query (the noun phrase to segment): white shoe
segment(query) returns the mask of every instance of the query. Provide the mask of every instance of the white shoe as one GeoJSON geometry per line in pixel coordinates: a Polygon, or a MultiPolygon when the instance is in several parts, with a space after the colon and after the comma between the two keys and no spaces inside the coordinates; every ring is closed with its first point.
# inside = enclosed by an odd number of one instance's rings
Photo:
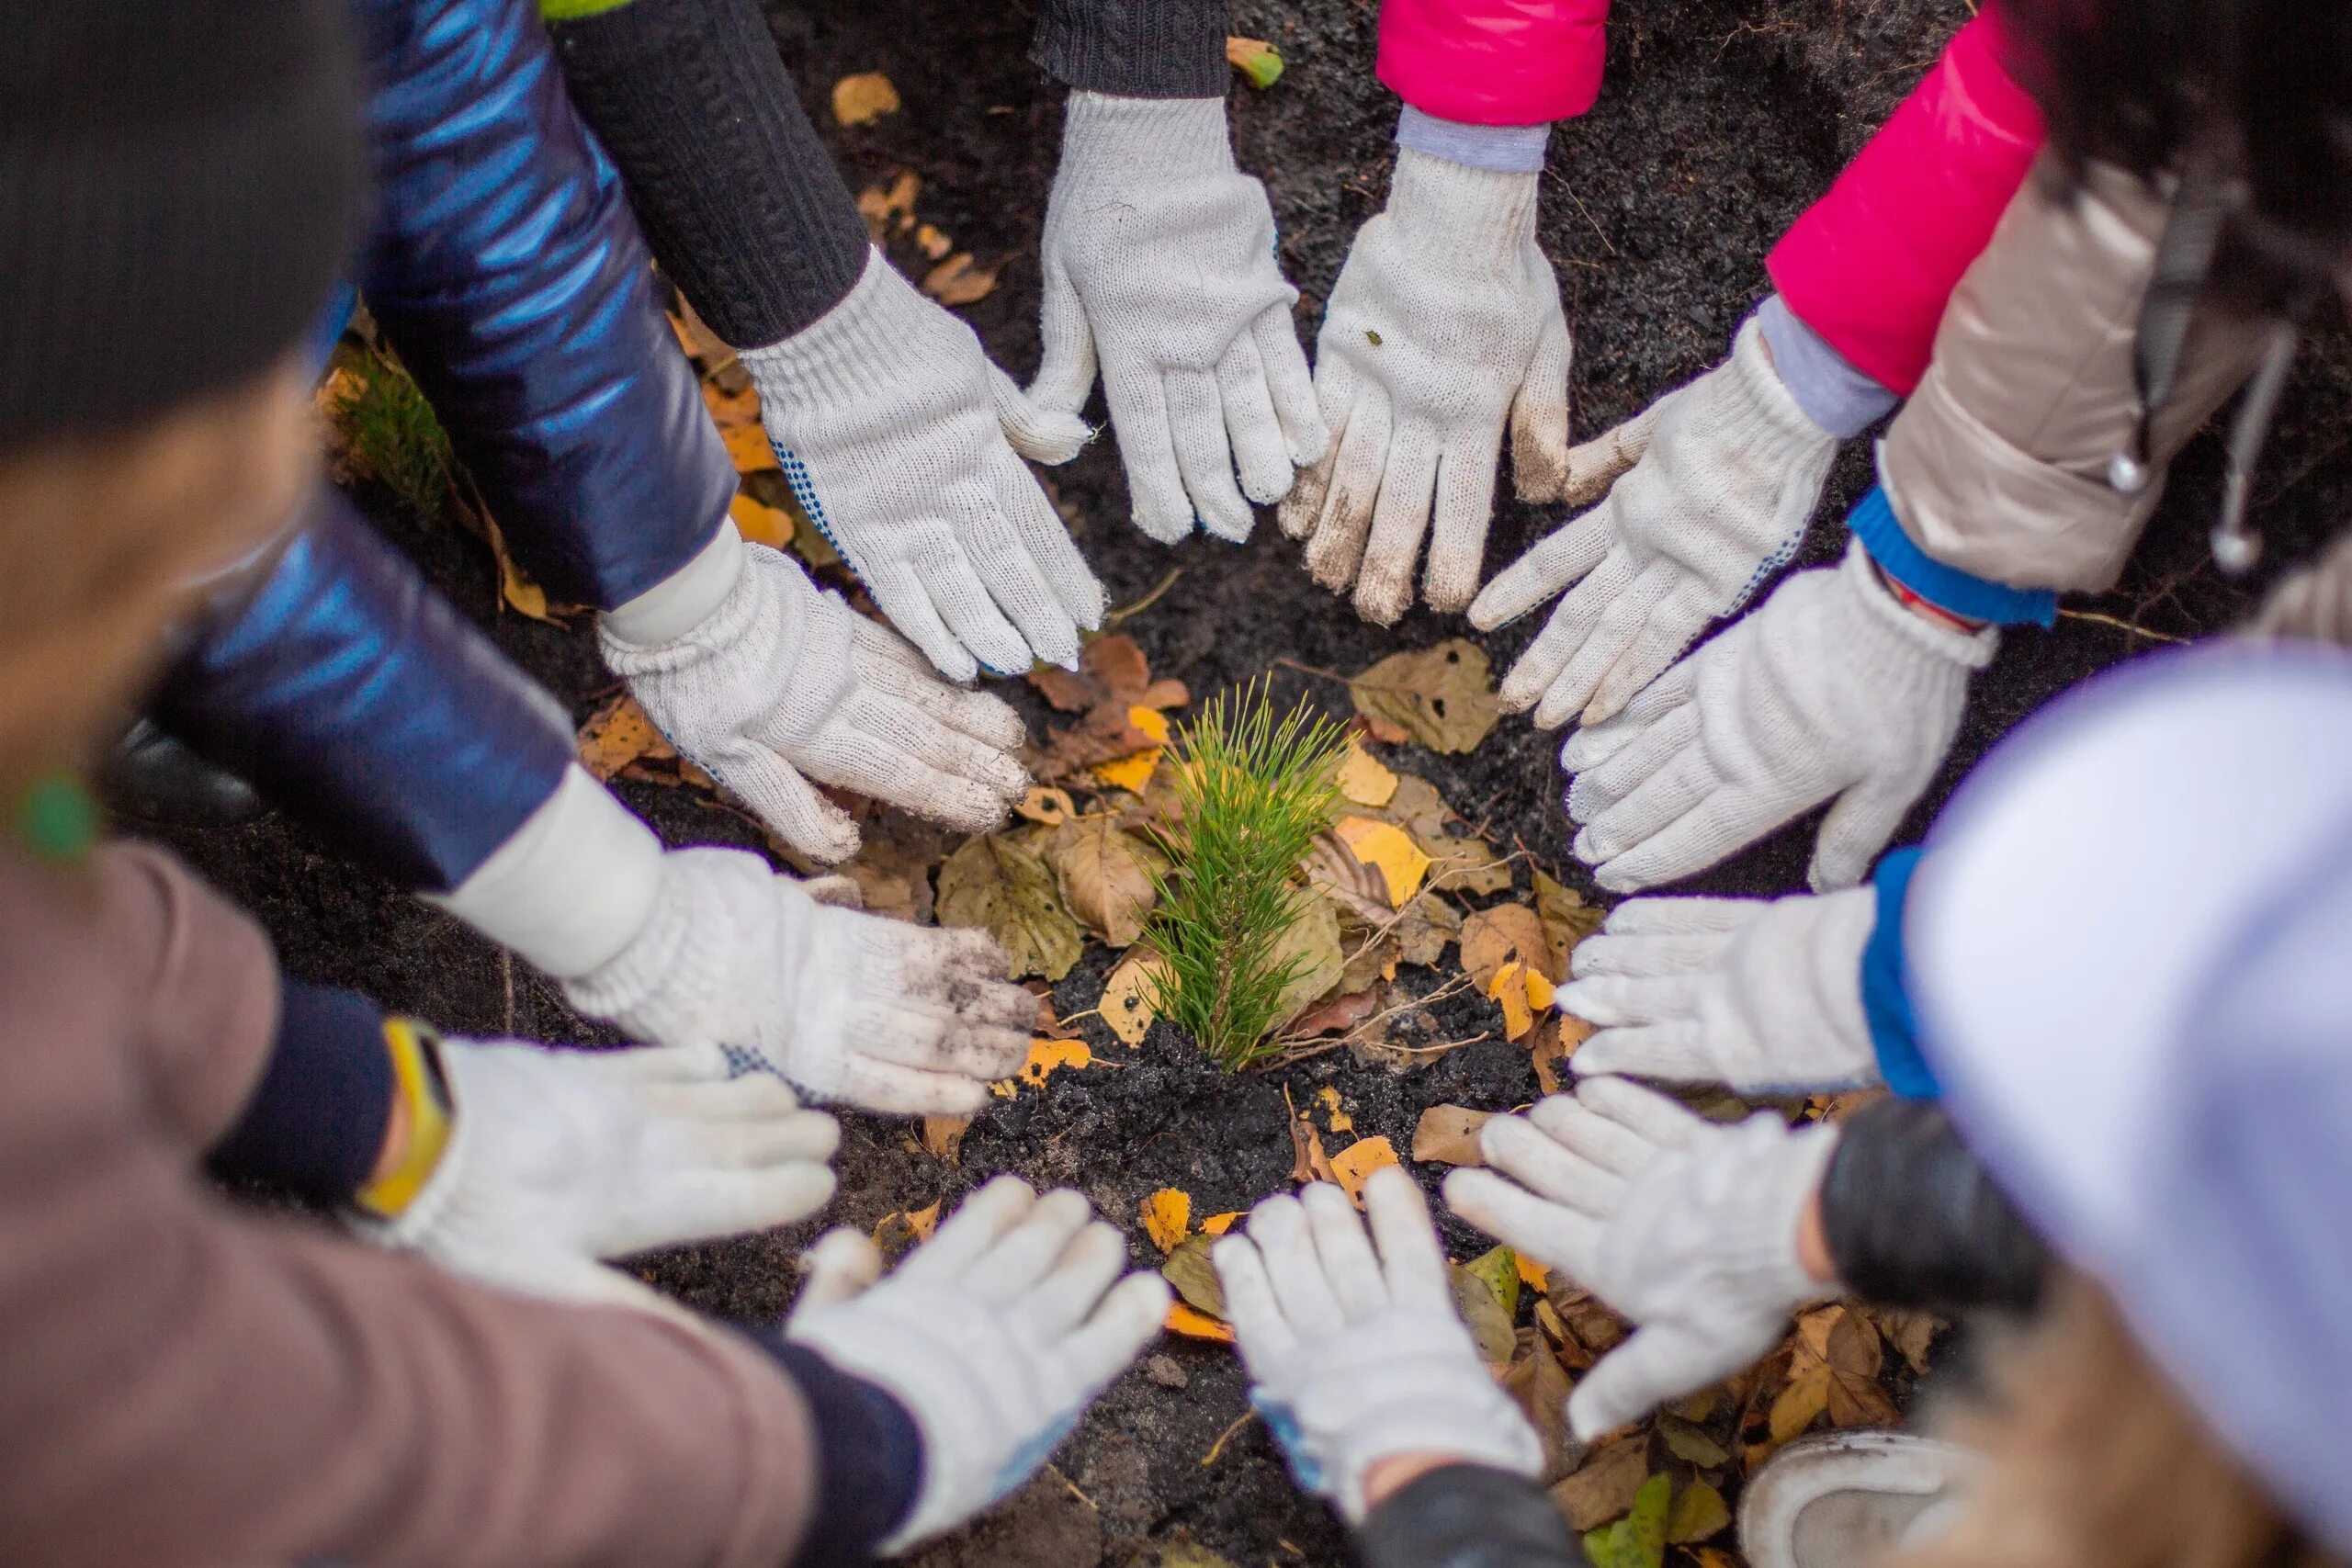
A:
{"type": "Polygon", "coordinates": [[[1896,1431],[1866,1429],[1829,1433],[1795,1441],[1777,1453],[1747,1485],[1737,1518],[1740,1547],[1751,1568],[1853,1568],[1881,1561],[1890,1551],[1934,1537],[1966,1496],[1982,1459],[1952,1443],[1896,1431]]]}

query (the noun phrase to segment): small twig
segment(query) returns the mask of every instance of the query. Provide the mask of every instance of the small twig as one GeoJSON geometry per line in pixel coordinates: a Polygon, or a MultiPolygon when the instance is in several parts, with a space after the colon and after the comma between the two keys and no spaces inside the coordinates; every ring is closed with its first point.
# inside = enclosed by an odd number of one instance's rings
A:
{"type": "Polygon", "coordinates": [[[1305,664],[1283,656],[1278,656],[1272,660],[1273,665],[1288,668],[1310,675],[1336,682],[1344,684],[1350,683],[1351,678],[1330,669],[1305,664]]]}
{"type": "Polygon", "coordinates": [[[2059,610],[2060,618],[2078,620],[2106,626],[2150,640],[2169,644],[2181,644],[2190,639],[2155,631],[2120,618],[2094,612],[2072,610],[2059,610]]]}
{"type": "Polygon", "coordinates": [[[1057,1466],[1049,1464],[1046,1468],[1057,1478],[1071,1495],[1097,1514],[1101,1512],[1099,1506],[1057,1466]]]}
{"type": "Polygon", "coordinates": [[[1144,596],[1131,604],[1108,612],[1103,619],[1106,626],[1114,626],[1149,607],[1167,592],[1182,575],[1185,568],[1179,566],[1170,570],[1144,596]]]}
{"type": "MultiPolygon", "coordinates": [[[[1371,1041],[1369,1032],[1392,1018],[1450,998],[1472,987],[1469,975],[1460,973],[1427,994],[1408,997],[1365,1019],[1341,1035],[1326,1042],[1311,1042],[1313,1037],[1294,1037],[1277,1042],[1277,1052],[1267,1056],[1263,1065],[1275,1066],[1285,1066],[1335,1050],[1371,1041]]],[[[1438,1047],[1382,1047],[1401,1052],[1431,1051],[1438,1047]]]]}
{"type": "Polygon", "coordinates": [[[1566,193],[1606,248],[1611,257],[1618,257],[1620,253],[1591,214],[1573,187],[1546,170],[1544,177],[1550,179],[1566,193]]]}
{"type": "Polygon", "coordinates": [[[1203,1468],[1212,1466],[1218,1458],[1227,1443],[1247,1425],[1257,1418],[1257,1411],[1251,1410],[1246,1412],[1228,1426],[1217,1438],[1200,1462],[1203,1468]]]}
{"type": "Polygon", "coordinates": [[[1425,1046],[1389,1046],[1384,1048],[1404,1055],[1434,1055],[1482,1042],[1491,1037],[1492,1031],[1485,1031],[1476,1035],[1425,1046]]]}
{"type": "Polygon", "coordinates": [[[515,1027],[513,958],[512,951],[502,947],[500,954],[503,999],[504,1031],[509,1036],[513,1036],[515,1027]]]}

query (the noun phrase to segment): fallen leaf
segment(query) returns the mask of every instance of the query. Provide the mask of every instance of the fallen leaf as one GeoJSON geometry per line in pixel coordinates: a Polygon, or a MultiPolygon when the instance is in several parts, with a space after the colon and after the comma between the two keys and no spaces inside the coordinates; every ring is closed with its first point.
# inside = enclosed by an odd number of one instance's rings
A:
{"type": "Polygon", "coordinates": [[[946,860],[938,874],[936,908],[940,925],[987,930],[1005,952],[1012,979],[1034,973],[1058,982],[1076,963],[1084,946],[1082,931],[1061,903],[1053,872],[1039,856],[1001,834],[971,837],[946,860]]]}
{"type": "Polygon", "coordinates": [[[944,306],[954,308],[975,303],[993,291],[999,275],[1009,257],[985,267],[978,266],[970,253],[958,252],[927,270],[921,286],[922,293],[944,306]]]}
{"type": "Polygon", "coordinates": [[[1461,1266],[1489,1284],[1507,1317],[1515,1317],[1519,1300],[1521,1285],[1514,1249],[1499,1245],[1461,1266]]]}
{"type": "Polygon", "coordinates": [[[1550,1288],[1550,1274],[1548,1267],[1521,1253],[1515,1255],[1515,1266],[1519,1279],[1525,1287],[1537,1292],[1547,1292],[1550,1288]]]}
{"type": "Polygon", "coordinates": [[[873,239],[878,243],[893,228],[903,229],[912,225],[914,204],[922,186],[920,177],[910,171],[899,171],[888,189],[877,186],[863,190],[856,198],[856,207],[866,220],[873,239]]]}
{"type": "Polygon", "coordinates": [[[1452,906],[1425,893],[1402,910],[1390,934],[1401,962],[1428,967],[1441,962],[1447,946],[1457,939],[1463,919],[1452,906]]]}
{"type": "Polygon", "coordinates": [[[1370,813],[1394,823],[1423,841],[1446,837],[1449,825],[1458,818],[1431,783],[1418,774],[1398,773],[1398,787],[1386,806],[1370,813]]]}
{"type": "Polygon", "coordinates": [[[929,1240],[936,1227],[941,1207],[939,1201],[919,1210],[897,1212],[883,1217],[876,1225],[872,1237],[876,1244],[888,1249],[894,1248],[899,1237],[903,1236],[910,1245],[920,1245],[929,1240]]]}
{"type": "Polygon", "coordinates": [[[1145,736],[1149,744],[1125,756],[1098,764],[1091,772],[1097,784],[1140,793],[1147,787],[1158,765],[1170,733],[1166,716],[1158,710],[1138,705],[1129,707],[1125,722],[1126,732],[1145,736]]]}
{"type": "Polygon", "coordinates": [[[1115,949],[1126,948],[1140,935],[1146,918],[1157,900],[1159,881],[1170,869],[1168,859],[1142,838],[1120,829],[1111,816],[1074,817],[1061,823],[1044,845],[1043,857],[1053,867],[1063,903],[1069,912],[1115,949]]]}
{"type": "Polygon", "coordinates": [[[1478,1131],[1494,1114],[1454,1104],[1442,1104],[1424,1109],[1415,1127],[1410,1156],[1417,1162],[1432,1162],[1453,1166],[1476,1166],[1484,1164],[1478,1140],[1478,1131]]]}
{"type": "Polygon", "coordinates": [[[1324,1108],[1326,1128],[1334,1134],[1353,1131],[1353,1119],[1342,1108],[1341,1098],[1337,1088],[1326,1086],[1317,1089],[1317,1100],[1324,1108]]]}
{"type": "Polygon", "coordinates": [[[1240,72],[1253,88],[1263,90],[1272,86],[1283,74],[1284,63],[1279,51],[1266,40],[1229,35],[1226,42],[1226,54],[1229,64],[1240,72]]]}
{"type": "Polygon", "coordinates": [[[721,430],[722,441],[738,473],[746,475],[771,470],[780,470],[780,463],[763,426],[754,423],[721,430]]]}
{"type": "Polygon", "coordinates": [[[925,1147],[933,1156],[952,1164],[957,1162],[962,1139],[973,1119],[968,1115],[925,1115],[922,1123],[922,1141],[925,1147]]]}
{"type": "Polygon", "coordinates": [[[1318,1181],[1337,1181],[1330,1161],[1322,1145],[1319,1132],[1290,1104],[1289,1090],[1284,1088],[1285,1104],[1290,1112],[1288,1127],[1293,1145],[1294,1163],[1290,1179],[1298,1184],[1318,1181]]]}
{"type": "Polygon", "coordinates": [[[1791,1381],[1775,1398],[1770,1411],[1769,1430],[1775,1444],[1788,1442],[1806,1430],[1827,1407],[1830,1373],[1826,1364],[1816,1365],[1791,1381]]]}
{"type": "Polygon", "coordinates": [[[513,558],[494,521],[483,517],[484,522],[500,575],[501,597],[506,607],[531,619],[548,624],[557,624],[544,589],[528,577],[513,558]]]}
{"type": "Polygon", "coordinates": [[[943,829],[902,811],[884,810],[865,824],[859,854],[838,869],[857,884],[865,911],[917,923],[930,923],[933,913],[933,871],[946,853],[948,836],[943,829]]]}
{"type": "Polygon", "coordinates": [[[1156,1004],[1165,969],[1158,956],[1146,951],[1132,953],[1112,970],[1097,1009],[1106,1026],[1127,1046],[1141,1045],[1157,1016],[1156,1004]]]}
{"type": "Polygon", "coordinates": [[[1344,798],[1358,805],[1375,808],[1387,806],[1398,789],[1398,775],[1358,744],[1351,741],[1337,774],[1339,788],[1344,798]]]}
{"type": "Polygon", "coordinates": [[[953,248],[952,239],[930,223],[922,223],[915,231],[915,243],[928,259],[936,261],[947,255],[953,248]]]}
{"type": "Polygon", "coordinates": [[[1486,988],[1486,994],[1499,1004],[1504,1017],[1506,1039],[1516,1042],[1526,1035],[1533,1026],[1535,1014],[1531,1004],[1526,965],[1515,958],[1497,971],[1486,988]]]}
{"type": "Polygon", "coordinates": [[[1272,951],[1271,961],[1275,966],[1292,965],[1292,978],[1276,1001],[1275,1028],[1283,1028],[1332,991],[1344,969],[1344,957],[1337,915],[1329,900],[1308,894],[1298,898],[1299,910],[1272,951]]]}
{"type": "Polygon", "coordinates": [[[1731,1514],[1717,1488],[1702,1480],[1695,1480],[1675,1498],[1666,1527],[1666,1540],[1670,1544],[1690,1545],[1712,1538],[1731,1524],[1731,1514]]]}
{"type": "Polygon", "coordinates": [[[1505,1392],[1515,1400],[1538,1436],[1544,1458],[1536,1482],[1545,1486],[1566,1476],[1574,1467],[1578,1448],[1566,1422],[1565,1404],[1571,1389],[1567,1376],[1547,1346],[1531,1332],[1519,1346],[1513,1360],[1499,1381],[1505,1392]]]}
{"type": "Polygon", "coordinates": [[[1228,1344],[1234,1343],[1236,1336],[1230,1325],[1197,1310],[1184,1302],[1179,1301],[1170,1303],[1163,1326],[1167,1332],[1182,1337],[1228,1344]]]}
{"type": "Polygon", "coordinates": [[[1411,837],[1393,824],[1368,818],[1350,816],[1339,819],[1332,830],[1360,862],[1378,869],[1384,878],[1390,908],[1401,909],[1419,891],[1430,860],[1411,837]]]}
{"type": "Polygon", "coordinates": [[[1516,1337],[1510,1320],[1489,1282],[1458,1264],[1448,1262],[1449,1282],[1457,1314],[1468,1328],[1482,1358],[1494,1367],[1507,1366],[1516,1350],[1516,1337]]]}
{"type": "Polygon", "coordinates": [[[1607,912],[1586,903],[1580,896],[1537,869],[1532,874],[1537,911],[1544,930],[1549,958],[1544,972],[1556,983],[1565,982],[1571,975],[1571,955],[1577,944],[1600,929],[1607,912]]]}
{"type": "Polygon", "coordinates": [[[900,96],[887,75],[877,71],[846,75],[835,83],[831,95],[831,109],[838,123],[845,127],[862,126],[901,108],[900,96]]]}
{"type": "Polygon", "coordinates": [[[1590,1568],[1662,1568],[1672,1480],[1663,1472],[1649,1476],[1640,1486],[1624,1518],[1614,1524],[1587,1533],[1583,1542],[1590,1568]]]}
{"type": "Polygon", "coordinates": [[[736,525],[738,532],[746,541],[782,550],[790,548],[797,529],[789,513],[763,503],[740,491],[729,504],[729,515],[736,525]]]}
{"type": "Polygon", "coordinates": [[[1514,961],[1544,970],[1555,980],[1561,976],[1544,967],[1550,963],[1545,931],[1537,912],[1523,904],[1500,904],[1474,913],[1464,919],[1460,939],[1462,964],[1482,993],[1489,991],[1499,970],[1514,961]]]}
{"type": "Polygon", "coordinates": [[[1934,1338],[1944,1325],[1942,1319],[1924,1310],[1874,1307],[1870,1310],[1873,1320],[1887,1343],[1894,1347],[1915,1373],[1924,1374],[1928,1369],[1928,1352],[1934,1338]]]}
{"type": "MultiPolygon", "coordinates": [[[[756,388],[749,387],[731,391],[722,389],[707,379],[701,383],[701,392],[714,423],[723,429],[759,422],[761,415],[756,388]]],[[[673,324],[684,330],[673,318],[673,324]]]]}
{"type": "Polygon", "coordinates": [[[1648,1445],[1645,1434],[1636,1434],[1589,1453],[1580,1467],[1549,1490],[1553,1500],[1574,1529],[1584,1532],[1628,1513],[1648,1475],[1648,1445]]]}
{"type": "Polygon", "coordinates": [[[1440,753],[1461,754],[1474,750],[1493,729],[1500,716],[1489,663],[1484,652],[1466,639],[1453,638],[1427,649],[1396,654],[1374,664],[1349,682],[1357,711],[1391,721],[1419,743],[1440,753]]]}
{"type": "Polygon", "coordinates": [[[1227,1316],[1221,1281],[1211,1257],[1213,1238],[1204,1235],[1184,1237],[1169,1249],[1161,1272],[1183,1301],[1203,1313],[1221,1319],[1227,1316]]]}
{"type": "Polygon", "coordinates": [[[576,739],[576,752],[582,768],[600,782],[609,782],[632,763],[643,759],[668,760],[678,755],[632,697],[626,691],[613,697],[583,724],[576,739]]]}
{"type": "Polygon", "coordinates": [[[1431,863],[1427,885],[1430,890],[1456,892],[1481,897],[1507,890],[1511,885],[1511,866],[1485,842],[1475,838],[1416,832],[1414,837],[1431,863]]]}
{"type": "Polygon", "coordinates": [[[1077,813],[1077,806],[1067,791],[1054,786],[1036,785],[1031,787],[1014,808],[1015,814],[1027,820],[1048,826],[1057,826],[1071,819],[1077,813]]]}
{"type": "Polygon", "coordinates": [[[1377,1009],[1378,994],[1370,988],[1340,994],[1326,1003],[1305,1013],[1290,1027],[1289,1033],[1299,1038],[1310,1038],[1326,1033],[1343,1032],[1359,1025],[1377,1009]]]}
{"type": "Polygon", "coordinates": [[[1180,1189],[1163,1188],[1150,1194],[1141,1205],[1140,1218],[1148,1235],[1163,1253],[1172,1250],[1189,1233],[1191,1196],[1180,1189]]]}
{"type": "Polygon", "coordinates": [[[1699,1568],[1744,1568],[1743,1561],[1728,1551],[1718,1548],[1702,1546],[1692,1549],[1692,1554],[1699,1568]]]}
{"type": "Polygon", "coordinates": [[[1679,1458],[1699,1469],[1715,1469],[1727,1463],[1730,1456],[1726,1450],[1690,1421],[1677,1416],[1662,1413],[1655,1420],[1653,1429],[1669,1450],[1679,1458]]]}
{"type": "Polygon", "coordinates": [[[1301,864],[1311,887],[1332,900],[1343,916],[1369,930],[1387,926],[1394,913],[1387,897],[1388,885],[1385,872],[1362,861],[1334,831],[1319,834],[1301,864]]]}
{"type": "Polygon", "coordinates": [[[1012,1099],[1021,1086],[1042,1087],[1054,1072],[1066,1068],[1081,1069],[1093,1064],[1091,1049],[1081,1041],[1033,1038],[1028,1056],[1023,1067],[1013,1077],[990,1084],[990,1091],[999,1098],[1012,1099]]]}
{"type": "Polygon", "coordinates": [[[1203,1235],[1214,1237],[1225,1235],[1234,1224],[1245,1218],[1244,1212],[1222,1212],[1203,1221],[1200,1228],[1203,1235]]]}
{"type": "Polygon", "coordinates": [[[1330,1160],[1334,1177],[1350,1199],[1361,1208],[1363,1183],[1374,1170],[1400,1163],[1387,1137],[1378,1135],[1356,1140],[1330,1160]]]}

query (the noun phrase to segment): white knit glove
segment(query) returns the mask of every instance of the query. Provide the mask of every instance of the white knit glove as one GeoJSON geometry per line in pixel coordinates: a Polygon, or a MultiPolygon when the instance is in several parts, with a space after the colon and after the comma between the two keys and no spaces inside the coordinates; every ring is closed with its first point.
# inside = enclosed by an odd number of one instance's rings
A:
{"type": "Polygon", "coordinates": [[[1835,456],[1837,441],[1803,413],[1772,367],[1758,323],[1752,316],[1740,330],[1729,360],[1568,456],[1570,500],[1607,499],[1542,541],[1482,591],[1469,609],[1473,625],[1489,631],[1570,589],[1544,628],[1507,673],[1498,695],[1509,712],[1535,706],[1534,723],[1551,729],[1581,714],[1587,725],[1607,720],[1657,675],[1714,619],[1736,610],[1800,546],[1835,456]]]}
{"type": "Polygon", "coordinates": [[[1723,1083],[1742,1095],[1845,1090],[1882,1081],[1861,999],[1860,964],[1878,916],[1874,890],[1861,887],[1822,896],[1796,896],[1771,901],[1737,898],[1640,898],[1617,905],[1600,932],[1578,944],[1572,954],[1573,981],[1557,994],[1559,1010],[1600,1027],[1576,1051],[1577,1072],[1723,1083]]]}
{"type": "Polygon", "coordinates": [[[775,873],[754,853],[720,848],[666,852],[654,908],[640,931],[617,955],[562,986],[567,1000],[582,1012],[616,1022],[633,1035],[674,1045],[718,1045],[820,1096],[874,1111],[905,1114],[969,1113],[987,1103],[987,1084],[1011,1077],[1024,1060],[1037,1004],[1029,991],[1005,982],[1005,958],[985,931],[921,927],[818,903],[798,881],[775,873]]]}
{"type": "Polygon", "coordinates": [[[1535,1479],[1544,1461],[1538,1437],[1490,1374],[1453,1304],[1444,1258],[1419,1189],[1400,1168],[1374,1171],[1363,1190],[1370,1237],[1341,1189],[1325,1182],[1261,1201],[1249,1217],[1247,1236],[1227,1235],[1213,1251],[1235,1334],[1253,1382],[1251,1403],[1264,1415],[1301,1487],[1329,1499],[1350,1525],[1361,1523],[1366,1512],[1364,1476],[1383,1458],[1408,1453],[1443,1454],[1535,1479]]]}
{"type": "Polygon", "coordinates": [[[1326,308],[1317,346],[1316,390],[1335,449],[1305,475],[1279,515],[1286,533],[1307,540],[1306,562],[1318,582],[1337,592],[1354,585],[1357,612],[1377,624],[1392,624],[1411,603],[1413,569],[1426,534],[1430,539],[1424,593],[1433,609],[1459,611],[1476,592],[1504,425],[1511,425],[1515,482],[1522,500],[1555,498],[1567,471],[1567,382],[1573,351],[1554,272],[1535,239],[1537,175],[1478,169],[1411,150],[1399,150],[1387,207],[1361,228],[1326,308]]]}
{"type": "Polygon", "coordinates": [[[1075,667],[1080,629],[1101,625],[1103,592],[1020,455],[1057,463],[1075,455],[1088,436],[1082,421],[1038,412],[987,355],[971,327],[922,295],[875,249],[852,292],[818,321],[777,344],[740,354],[758,389],[765,429],[799,503],[869,588],[882,612],[951,680],[970,681],[981,663],[1001,673],[1023,673],[1037,660],[1075,667]]]}
{"type": "Polygon", "coordinates": [[[594,1260],[784,1225],[819,1209],[834,1191],[830,1160],[839,1137],[832,1117],[799,1107],[790,1089],[772,1077],[734,1077],[719,1049],[660,1046],[604,1052],[551,1049],[522,1043],[446,1038],[438,1054],[452,1102],[449,1141],[421,1192],[396,1218],[354,1224],[379,1242],[420,1252],[457,1273],[529,1294],[647,1306],[660,1302],[634,1280],[594,1260]]]}
{"type": "Polygon", "coordinates": [[[1798,1225],[1835,1146],[1836,1129],[1823,1124],[1794,1131],[1767,1112],[1732,1127],[1708,1122],[1660,1095],[1621,1079],[1598,1077],[1581,1081],[1575,1095],[1546,1098],[1526,1114],[1494,1118],[1481,1129],[1481,1150],[1490,1169],[1456,1169],[1445,1180],[1447,1203],[1462,1219],[1572,1278],[1639,1327],[1577,1382],[1566,1407],[1575,1436],[1585,1441],[1743,1369],[1775,1345],[1793,1307],[1831,1292],[1804,1272],[1796,1251],[1798,1225]]]}
{"type": "Polygon", "coordinates": [[[1018,754],[1026,732],[1017,715],[1000,699],[944,685],[904,640],[849,609],[837,594],[818,590],[793,562],[767,546],[744,545],[740,576],[714,612],[681,637],[644,647],[622,640],[606,623],[600,637],[606,664],[626,680],[646,714],[684,756],[705,769],[800,852],[823,864],[854,855],[860,839],[849,818],[819,793],[814,783],[833,784],[896,805],[967,833],[999,827],[1029,782],[1018,754]]]}
{"type": "Polygon", "coordinates": [[[1250,502],[1272,503],[1291,490],[1294,467],[1317,460],[1329,443],[1290,312],[1297,298],[1276,262],[1274,220],[1262,185],[1235,167],[1223,98],[1147,100],[1074,91],[1069,96],[1061,155],[1043,229],[1043,362],[1028,394],[1044,415],[1075,418],[1086,400],[1100,362],[1106,400],[1127,479],[1135,524],[1154,539],[1174,544],[1192,531],[1195,518],[1208,533],[1238,543],[1252,531],[1250,502]]]}
{"type": "Polygon", "coordinates": [[[1566,805],[1581,829],[1572,847],[1605,889],[1627,893],[1698,872],[1835,796],[1821,827],[1808,876],[1816,891],[1849,886],[1860,880],[1935,774],[1959,728],[1970,674],[1991,661],[1999,634],[1991,627],[1971,634],[1933,625],[1905,610],[1878,581],[1875,567],[1857,542],[1839,566],[1792,575],[1757,610],[1669,670],[1611,721],[1577,732],[1562,750],[1562,764],[1575,778],[1566,805]]]}
{"type": "Polygon", "coordinates": [[[954,1527],[1014,1490],[1049,1457],[1094,1398],[1128,1366],[1159,1332],[1171,1296],[1158,1274],[1126,1273],[1126,1243],[1075,1190],[1057,1190],[1040,1197],[1017,1178],[999,1176],[973,1195],[885,1280],[875,1244],[854,1231],[830,1232],[808,1256],[808,1279],[785,1334],[844,1372],[879,1385],[907,1408],[923,1441],[922,1487],[905,1522],[880,1547],[888,1554],[954,1527]]]}

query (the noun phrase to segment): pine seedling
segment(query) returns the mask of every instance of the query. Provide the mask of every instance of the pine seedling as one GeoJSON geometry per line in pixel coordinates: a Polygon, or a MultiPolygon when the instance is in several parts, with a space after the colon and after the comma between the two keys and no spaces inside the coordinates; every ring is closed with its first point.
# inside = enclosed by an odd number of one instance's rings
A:
{"type": "Polygon", "coordinates": [[[1238,1070],[1265,1055],[1285,989],[1296,979],[1306,960],[1280,952],[1308,896],[1298,884],[1298,866],[1339,807],[1337,773],[1346,744],[1342,728],[1299,706],[1277,720],[1262,682],[1209,702],[1184,734],[1170,764],[1182,819],[1167,835],[1173,869],[1160,880],[1158,901],[1141,939],[1163,960],[1153,984],[1153,1010],[1186,1030],[1207,1054],[1229,1070],[1238,1070]]]}
{"type": "Polygon", "coordinates": [[[451,492],[453,457],[449,439],[421,389],[401,367],[379,355],[368,355],[357,368],[341,379],[345,390],[335,401],[332,412],[353,470],[383,484],[404,513],[421,523],[435,524],[444,516],[451,492]]]}

